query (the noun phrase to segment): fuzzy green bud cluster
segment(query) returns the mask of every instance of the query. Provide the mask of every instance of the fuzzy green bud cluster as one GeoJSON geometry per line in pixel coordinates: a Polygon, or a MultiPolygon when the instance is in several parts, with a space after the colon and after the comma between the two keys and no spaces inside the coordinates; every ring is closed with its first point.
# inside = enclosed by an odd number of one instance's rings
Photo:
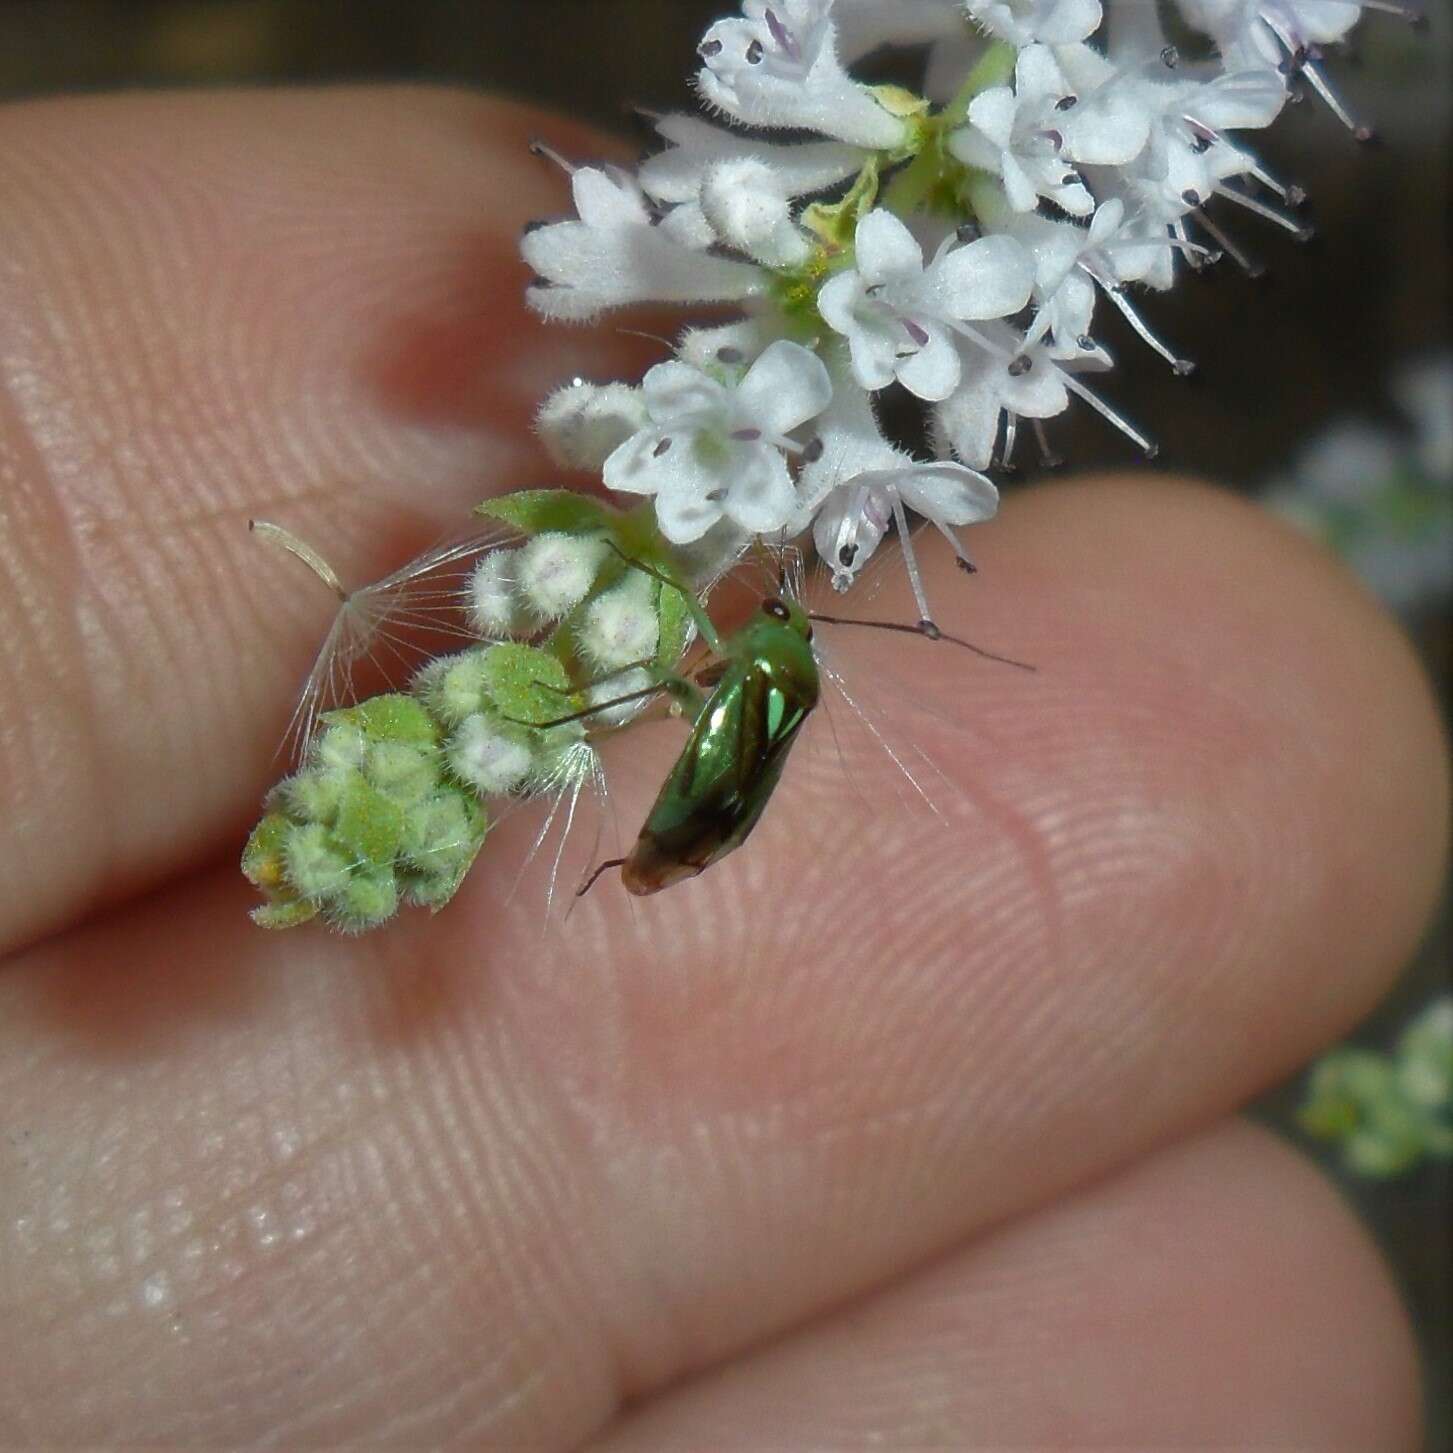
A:
{"type": "Polygon", "coordinates": [[[1391,1055],[1358,1048],[1336,1049],[1319,1060],[1311,1071],[1306,1099],[1296,1115],[1299,1125],[1314,1137],[1338,1145],[1345,1167],[1361,1175],[1384,1178],[1410,1170],[1426,1158],[1453,1158],[1453,998],[1445,996],[1435,1001],[1410,1023],[1391,1055]]]}
{"type": "Polygon", "coordinates": [[[440,728],[418,700],[394,692],[327,715],[303,770],[279,783],[268,796],[265,813],[243,852],[243,871],[266,898],[252,915],[264,927],[288,927],[320,915],[345,931],[362,931],[389,919],[404,901],[436,907],[449,901],[483,841],[489,820],[479,800],[442,769],[440,728]]]}
{"type": "Polygon", "coordinates": [[[252,916],[263,927],[289,927],[319,917],[348,933],[381,925],[405,902],[437,910],[451,899],[483,844],[493,815],[489,801],[574,790],[597,769],[591,737],[622,727],[642,711],[643,699],[617,703],[617,698],[650,690],[671,668],[689,640],[691,618],[685,594],[631,564],[635,560],[676,580],[687,576],[644,512],[628,515],[563,491],[531,491],[503,497],[480,507],[524,538],[517,548],[494,547],[481,557],[469,578],[460,607],[481,644],[429,661],[402,690],[322,715],[301,769],[275,786],[243,855],[243,872],[265,897],[252,916]],[[561,720],[606,705],[581,719],[561,720]]]}

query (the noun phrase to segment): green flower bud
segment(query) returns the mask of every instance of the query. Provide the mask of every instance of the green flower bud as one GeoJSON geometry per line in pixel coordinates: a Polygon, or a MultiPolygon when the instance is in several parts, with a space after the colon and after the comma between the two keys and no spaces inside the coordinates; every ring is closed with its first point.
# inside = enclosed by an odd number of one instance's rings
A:
{"type": "Polygon", "coordinates": [[[387,741],[409,743],[424,747],[435,745],[438,739],[438,728],[423,704],[410,695],[399,693],[387,693],[369,699],[352,708],[325,715],[324,720],[330,722],[334,720],[356,724],[370,741],[387,741]]]}
{"type": "Polygon", "coordinates": [[[425,748],[401,742],[375,742],[369,749],[366,767],[367,778],[401,807],[416,802],[434,790],[439,780],[438,751],[432,747],[425,748]]]}
{"type": "Polygon", "coordinates": [[[361,769],[366,757],[368,742],[361,728],[354,723],[338,720],[324,727],[315,740],[312,753],[312,764],[325,770],[338,770],[361,769]]]}
{"type": "Polygon", "coordinates": [[[473,714],[463,721],[447,743],[446,754],[451,769],[458,778],[484,795],[501,795],[517,789],[527,781],[536,766],[539,750],[534,740],[542,734],[504,721],[491,712],[473,714]]]}
{"type": "Polygon", "coordinates": [[[360,777],[354,781],[342,795],[333,832],[338,843],[357,861],[381,867],[391,864],[397,855],[402,837],[404,815],[402,809],[386,795],[360,777]]]}
{"type": "Polygon", "coordinates": [[[469,716],[481,710],[487,702],[485,661],[489,653],[498,647],[484,646],[447,656],[433,662],[415,677],[414,690],[419,699],[436,720],[447,728],[456,727],[469,716]]]}
{"type": "Polygon", "coordinates": [[[1413,1021],[1400,1039],[1397,1052],[1397,1070],[1400,1087],[1411,1101],[1430,1110],[1442,1109],[1453,1114],[1453,996],[1437,999],[1413,1021]]]}
{"type": "Polygon", "coordinates": [[[445,789],[414,805],[405,815],[400,851],[403,862],[420,874],[451,876],[472,861],[488,830],[488,818],[480,804],[463,792],[445,789]]]}
{"type": "Polygon", "coordinates": [[[537,535],[521,548],[515,566],[515,577],[519,593],[529,609],[542,621],[557,620],[566,615],[586,597],[608,552],[604,539],[552,531],[537,535]]]}
{"type": "Polygon", "coordinates": [[[285,840],[283,850],[287,882],[301,897],[317,902],[329,900],[347,889],[356,861],[322,823],[303,823],[292,827],[285,840]]]}
{"type": "Polygon", "coordinates": [[[285,780],[274,789],[273,801],[294,820],[331,823],[335,820],[342,797],[351,783],[362,780],[360,772],[349,769],[329,770],[313,766],[285,780]]]}
{"type": "Polygon", "coordinates": [[[330,921],[345,932],[361,932],[377,926],[393,916],[399,905],[398,885],[392,869],[377,867],[356,873],[350,878],[344,891],[329,901],[325,910],[330,921]]]}

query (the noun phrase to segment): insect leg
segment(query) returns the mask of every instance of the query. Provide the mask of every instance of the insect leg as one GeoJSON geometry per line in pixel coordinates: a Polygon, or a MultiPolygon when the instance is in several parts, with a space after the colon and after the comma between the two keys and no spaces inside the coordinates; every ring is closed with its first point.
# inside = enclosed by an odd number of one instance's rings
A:
{"type": "Polygon", "coordinates": [[[586,882],[576,890],[576,899],[585,896],[603,874],[610,869],[620,867],[626,862],[626,858],[617,858],[603,861],[594,869],[586,882]]]}
{"type": "MultiPolygon", "coordinates": [[[[603,684],[631,671],[656,667],[656,657],[652,656],[627,663],[611,670],[604,675],[582,683],[578,686],[563,687],[541,680],[536,680],[534,685],[553,694],[567,697],[603,684]]],[[[616,705],[619,701],[613,701],[605,705],[616,705]]],[[[657,685],[667,685],[663,682],[657,685]]]]}
{"type": "Polygon", "coordinates": [[[571,713],[544,721],[532,721],[510,717],[503,718],[511,723],[535,729],[547,729],[591,717],[611,708],[639,700],[643,700],[662,691],[672,691],[676,690],[675,679],[671,678],[571,713]]]}

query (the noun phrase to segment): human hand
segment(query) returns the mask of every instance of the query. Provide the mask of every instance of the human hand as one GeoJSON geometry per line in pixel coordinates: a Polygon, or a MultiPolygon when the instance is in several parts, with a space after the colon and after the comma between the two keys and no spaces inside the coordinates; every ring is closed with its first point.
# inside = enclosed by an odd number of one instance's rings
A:
{"type": "MultiPolygon", "coordinates": [[[[902,704],[903,724],[957,785],[940,826],[907,809],[864,814],[824,754],[796,756],[753,842],[700,880],[633,907],[610,878],[542,936],[537,883],[507,894],[532,829],[521,813],[493,833],[468,884],[437,919],[415,911],[367,939],[256,930],[235,860],[329,600],[246,534],[259,512],[319,541],[353,582],[394,565],[490,491],[545,481],[527,422],[544,387],[575,372],[605,376],[619,338],[536,328],[522,313],[515,236],[526,218],[564,210],[561,181],[525,154],[525,137],[560,124],[460,95],[401,90],[134,97],[15,106],[0,119],[3,512],[0,923],[9,957],[0,989],[0,1443],[26,1445],[462,1444],[510,1447],[1212,1447],[1413,1448],[1418,1384],[1405,1319],[1369,1242],[1316,1173],[1276,1140],[1225,1117],[1355,1022],[1403,964],[1435,892],[1447,810],[1441,739],[1425,687],[1399,633],[1333,564],[1249,506],[1175,481],[1077,481],[1020,495],[975,536],[982,572],[970,585],[933,559],[942,624],[1039,666],[1031,677],[862,631],[835,643],[856,679],[913,679],[929,711],[902,704]]],[[[638,823],[680,734],[663,722],[607,750],[623,825],[638,823]]],[[[874,612],[909,620],[907,593],[891,576],[874,612]]]]}

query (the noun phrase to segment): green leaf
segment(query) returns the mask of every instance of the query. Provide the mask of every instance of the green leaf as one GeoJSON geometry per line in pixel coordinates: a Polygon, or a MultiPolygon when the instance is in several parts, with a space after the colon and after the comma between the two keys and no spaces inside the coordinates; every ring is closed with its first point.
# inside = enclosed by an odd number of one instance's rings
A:
{"type": "Polygon", "coordinates": [[[613,530],[620,517],[618,512],[600,500],[570,490],[521,490],[489,499],[476,506],[475,513],[498,520],[527,536],[553,531],[575,534],[589,534],[613,530]]]}
{"type": "Polygon", "coordinates": [[[367,767],[368,779],[401,806],[408,806],[429,794],[438,786],[440,755],[433,747],[423,748],[414,744],[395,741],[380,741],[371,746],[367,767]]]}

